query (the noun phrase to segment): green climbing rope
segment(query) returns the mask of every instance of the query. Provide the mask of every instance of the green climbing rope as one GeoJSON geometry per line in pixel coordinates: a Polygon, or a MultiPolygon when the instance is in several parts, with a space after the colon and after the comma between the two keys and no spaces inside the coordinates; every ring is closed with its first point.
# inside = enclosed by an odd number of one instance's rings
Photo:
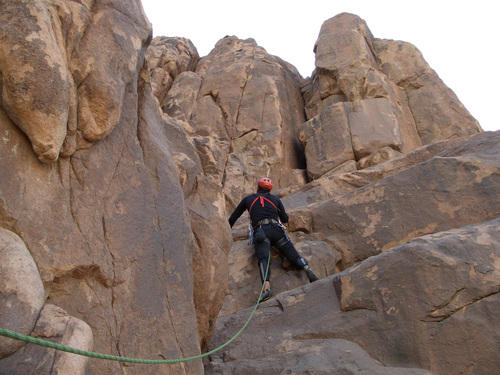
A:
{"type": "MultiPolygon", "coordinates": [[[[221,346],[206,353],[186,358],[159,360],[132,358],[111,355],[87,351],[78,349],[60,344],[45,340],[17,333],[0,327],[0,335],[6,337],[16,340],[41,346],[82,356],[94,358],[128,363],[147,364],[174,364],[199,359],[212,354],[224,348],[237,338],[247,326],[252,318],[258,306],[264,290],[265,283],[263,283],[257,302],[254,307],[249,318],[243,326],[234,336],[221,346]]],[[[266,280],[270,265],[270,256],[269,254],[268,265],[264,280],[266,280]]]]}

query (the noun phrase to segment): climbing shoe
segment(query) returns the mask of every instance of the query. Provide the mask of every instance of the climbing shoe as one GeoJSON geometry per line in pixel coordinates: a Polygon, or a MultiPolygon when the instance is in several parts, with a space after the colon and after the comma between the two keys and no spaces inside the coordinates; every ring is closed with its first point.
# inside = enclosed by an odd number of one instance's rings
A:
{"type": "Polygon", "coordinates": [[[263,295],[261,297],[259,301],[259,303],[269,300],[272,296],[272,293],[270,288],[269,290],[265,291],[263,295]]]}
{"type": "Polygon", "coordinates": [[[308,278],[311,283],[316,281],[320,279],[319,278],[312,269],[308,268],[306,269],[305,270],[306,274],[308,278]]]}

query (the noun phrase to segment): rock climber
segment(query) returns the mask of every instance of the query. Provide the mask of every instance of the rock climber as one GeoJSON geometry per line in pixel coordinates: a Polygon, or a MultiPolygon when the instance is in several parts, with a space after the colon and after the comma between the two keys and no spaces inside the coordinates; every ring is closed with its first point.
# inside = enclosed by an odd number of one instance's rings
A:
{"type": "Polygon", "coordinates": [[[276,248],[296,267],[305,271],[310,282],[318,281],[318,277],[309,266],[306,260],[299,255],[292,242],[286,234],[284,225],[281,223],[287,223],[289,218],[281,201],[277,196],[270,194],[273,186],[272,181],[268,178],[263,178],[258,181],[257,192],[243,198],[229,218],[228,220],[231,227],[244,212],[248,210],[251,222],[251,229],[253,229],[253,240],[254,250],[258,260],[258,265],[262,282],[264,284],[264,292],[259,302],[267,301],[272,295],[270,283],[270,268],[267,274],[267,278],[265,278],[268,263],[270,248],[272,245],[276,248]]]}

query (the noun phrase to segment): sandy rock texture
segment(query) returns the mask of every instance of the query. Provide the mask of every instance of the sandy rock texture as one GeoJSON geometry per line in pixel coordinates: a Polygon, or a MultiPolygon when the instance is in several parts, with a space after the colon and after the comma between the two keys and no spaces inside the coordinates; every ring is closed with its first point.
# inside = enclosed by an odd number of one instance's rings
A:
{"type": "MultiPolygon", "coordinates": [[[[207,369],[208,374],[281,374],[287,372],[325,374],[337,371],[348,374],[458,374],[494,374],[500,363],[496,351],[500,337],[500,327],[494,316],[500,302],[499,295],[500,277],[498,265],[500,255],[498,218],[479,224],[423,236],[374,256],[338,274],[281,294],[260,306],[248,329],[232,343],[217,354],[213,355],[207,369]]],[[[248,309],[218,320],[213,343],[214,347],[228,340],[249,316],[248,309]]]]}
{"type": "Polygon", "coordinates": [[[498,248],[500,133],[485,133],[411,43],[376,39],[362,18],[344,13],[324,21],[315,46],[317,69],[304,79],[290,63],[268,53],[252,39],[222,37],[206,57],[185,37],[154,37],[139,0],[29,1],[0,1],[0,323],[3,328],[96,352],[136,358],[169,359],[195,356],[226,341],[241,327],[261,287],[253,251],[248,242],[245,216],[231,229],[226,218],[245,195],[254,192],[258,178],[270,177],[291,218],[287,233],[322,279],[314,284],[274,252],[271,264],[274,297],[261,306],[243,336],[209,358],[165,366],[148,366],[88,359],[0,338],[0,374],[275,374],[292,373],[435,374],[439,375],[488,373],[498,367],[499,328],[494,312],[498,310],[499,273],[498,248]]]}

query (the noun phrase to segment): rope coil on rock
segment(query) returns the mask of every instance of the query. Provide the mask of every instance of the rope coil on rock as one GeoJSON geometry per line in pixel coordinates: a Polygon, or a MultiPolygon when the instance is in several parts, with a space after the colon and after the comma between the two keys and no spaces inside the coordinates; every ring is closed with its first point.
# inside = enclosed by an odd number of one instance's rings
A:
{"type": "MultiPolygon", "coordinates": [[[[45,340],[17,333],[0,327],[0,335],[8,338],[33,344],[48,348],[88,357],[94,358],[128,363],[145,364],[174,364],[199,359],[212,354],[222,349],[228,345],[238,337],[248,325],[258,307],[265,287],[265,283],[263,283],[258,299],[249,317],[243,326],[234,336],[221,346],[206,353],[186,358],[159,360],[132,358],[118,356],[86,351],[45,340]]],[[[266,279],[270,266],[270,255],[269,253],[268,265],[266,272],[266,279]]]]}

